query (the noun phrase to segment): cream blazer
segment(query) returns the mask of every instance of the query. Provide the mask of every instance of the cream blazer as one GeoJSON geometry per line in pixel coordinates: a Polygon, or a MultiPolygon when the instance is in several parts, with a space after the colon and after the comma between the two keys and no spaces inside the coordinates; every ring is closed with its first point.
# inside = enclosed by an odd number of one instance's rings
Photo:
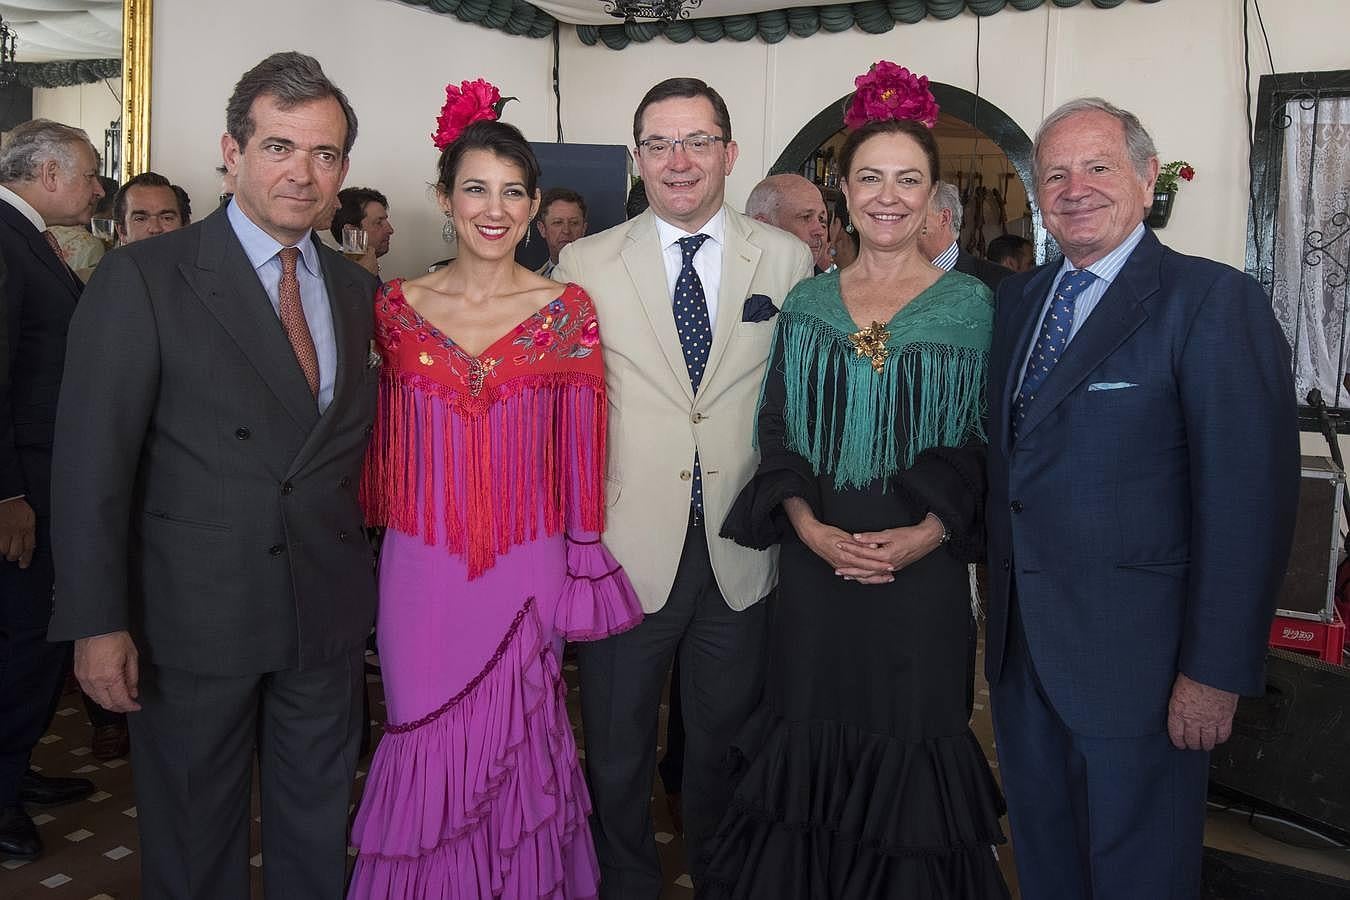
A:
{"type": "Polygon", "coordinates": [[[677,332],[653,213],[649,211],[625,223],[565,246],[552,278],[581,285],[596,302],[604,352],[609,407],[606,545],[627,571],[648,614],[664,607],[672,587],[687,531],[694,450],[701,460],[709,552],[718,587],[731,609],[744,610],[765,596],[777,580],[777,549],[753,551],[717,536],[729,507],[757,468],[758,454],[752,444],[759,395],[776,320],[742,322],[743,307],[750,295],[765,294],[780,308],[789,289],[813,271],[808,247],[790,234],[751,219],[727,207],[717,324],[699,393],[694,396],[677,332]]]}

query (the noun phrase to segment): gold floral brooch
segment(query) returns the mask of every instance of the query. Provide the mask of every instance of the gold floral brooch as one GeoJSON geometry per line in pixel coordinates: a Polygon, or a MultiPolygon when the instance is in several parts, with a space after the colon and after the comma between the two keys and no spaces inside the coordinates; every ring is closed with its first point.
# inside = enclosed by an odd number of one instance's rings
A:
{"type": "Polygon", "coordinates": [[[890,332],[880,323],[874,320],[870,326],[848,336],[849,341],[853,344],[856,355],[869,357],[874,372],[881,373],[890,352],[886,344],[891,336],[890,332]]]}

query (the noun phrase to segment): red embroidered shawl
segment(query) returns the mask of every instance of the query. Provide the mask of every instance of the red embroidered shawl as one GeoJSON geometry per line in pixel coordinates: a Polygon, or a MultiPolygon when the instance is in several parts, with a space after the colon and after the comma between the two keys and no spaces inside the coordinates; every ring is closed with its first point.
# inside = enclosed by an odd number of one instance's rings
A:
{"type": "Polygon", "coordinates": [[[561,295],[496,340],[478,356],[469,355],[407,304],[400,279],[381,286],[375,298],[375,347],[382,359],[377,416],[360,491],[368,522],[423,536],[427,545],[442,539],[450,552],[466,557],[470,579],[482,573],[513,545],[564,531],[597,533],[603,530],[605,441],[607,411],[599,330],[592,300],[578,285],[568,284],[561,295]]]}

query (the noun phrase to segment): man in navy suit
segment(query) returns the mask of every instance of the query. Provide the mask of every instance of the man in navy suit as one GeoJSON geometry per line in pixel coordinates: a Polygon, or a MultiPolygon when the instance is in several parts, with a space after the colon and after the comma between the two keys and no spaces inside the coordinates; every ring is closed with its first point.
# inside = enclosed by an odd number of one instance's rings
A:
{"type": "Polygon", "coordinates": [[[41,840],[22,803],[52,805],[82,799],[95,789],[87,779],[53,778],[29,770],[29,754],[51,720],[71,647],[68,642],[48,643],[45,632],[52,613],[53,567],[50,536],[52,438],[66,349],[66,332],[83,285],[58,254],[49,226],[86,224],[103,192],[98,179],[97,155],[84,131],[39,118],[16,126],[0,154],[0,250],[5,276],[0,298],[0,319],[4,319],[6,374],[0,377],[0,859],[32,860],[42,852],[41,840]]]}
{"type": "Polygon", "coordinates": [[[1276,593],[1287,563],[1299,480],[1296,413],[1289,347],[1258,284],[1229,266],[1171,251],[1143,226],[1159,165],[1153,143],[1135,116],[1099,99],[1084,99],[1062,106],[1043,123],[1034,146],[1034,178],[1046,225],[1065,257],[1001,283],[990,359],[988,532],[991,587],[986,664],[1022,895],[1029,900],[1198,898],[1209,750],[1228,738],[1238,695],[1262,693],[1264,651],[1276,593]]]}

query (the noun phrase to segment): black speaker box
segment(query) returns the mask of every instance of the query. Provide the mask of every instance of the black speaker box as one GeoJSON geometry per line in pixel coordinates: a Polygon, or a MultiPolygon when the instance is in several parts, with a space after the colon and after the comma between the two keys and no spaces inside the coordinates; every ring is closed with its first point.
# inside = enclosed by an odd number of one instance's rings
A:
{"type": "Polygon", "coordinates": [[[1273,649],[1268,652],[1265,696],[1240,700],[1231,738],[1211,753],[1210,784],[1285,812],[1316,830],[1350,841],[1350,670],[1296,653],[1273,649]]]}
{"type": "Polygon", "coordinates": [[[1342,541],[1340,518],[1346,477],[1330,458],[1304,455],[1302,462],[1299,502],[1288,569],[1277,602],[1277,612],[1282,615],[1326,622],[1332,622],[1334,580],[1342,541]]]}

